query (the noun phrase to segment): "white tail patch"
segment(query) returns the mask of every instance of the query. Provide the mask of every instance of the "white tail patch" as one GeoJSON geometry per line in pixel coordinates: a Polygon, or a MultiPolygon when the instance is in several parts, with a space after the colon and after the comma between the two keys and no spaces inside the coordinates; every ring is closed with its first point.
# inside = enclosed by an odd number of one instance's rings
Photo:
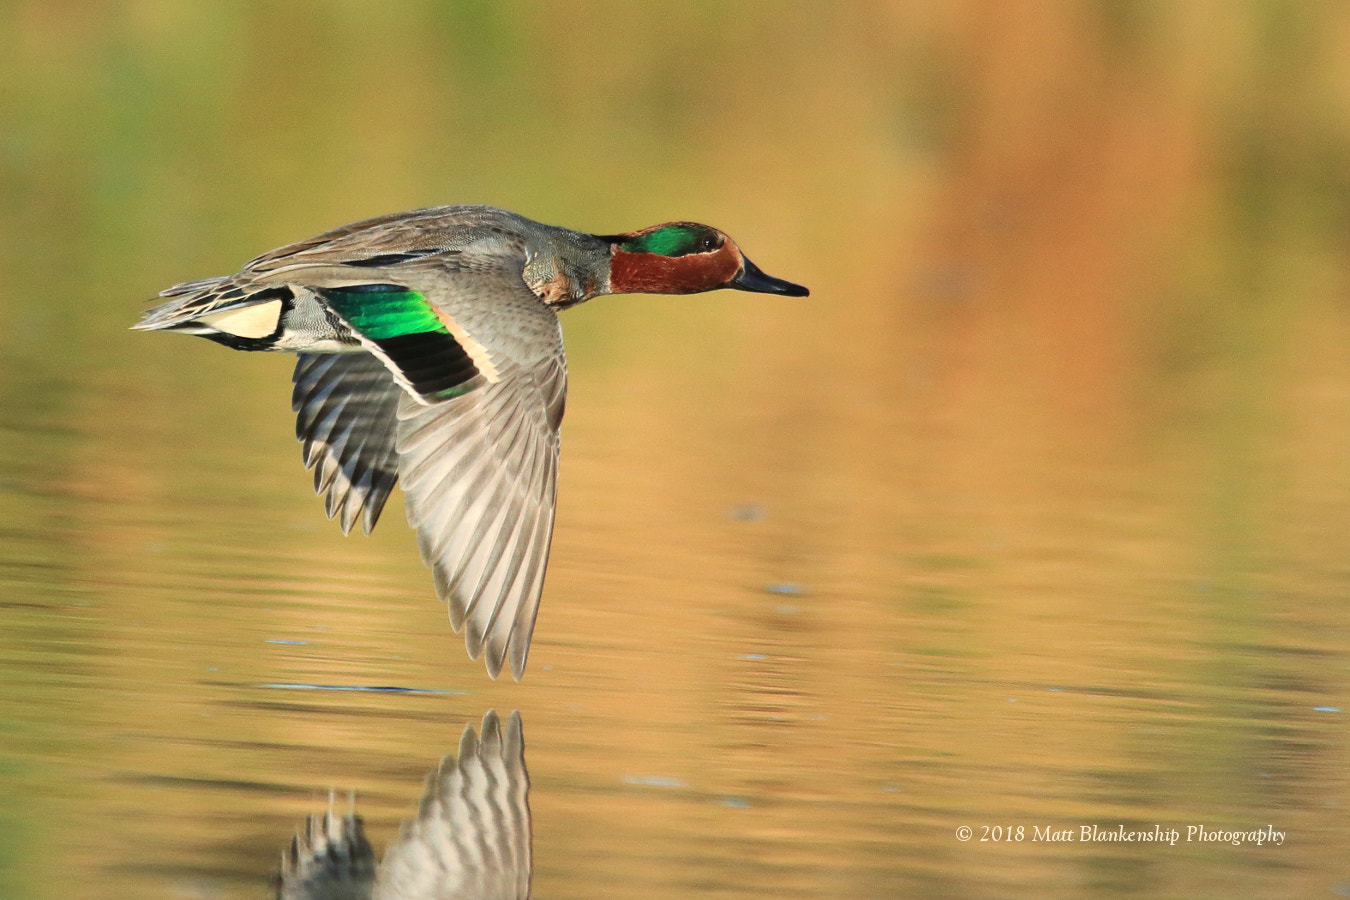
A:
{"type": "Polygon", "coordinates": [[[197,317],[196,321],[220,331],[243,338],[256,339],[268,337],[277,331],[283,304],[280,298],[262,303],[197,317]]]}

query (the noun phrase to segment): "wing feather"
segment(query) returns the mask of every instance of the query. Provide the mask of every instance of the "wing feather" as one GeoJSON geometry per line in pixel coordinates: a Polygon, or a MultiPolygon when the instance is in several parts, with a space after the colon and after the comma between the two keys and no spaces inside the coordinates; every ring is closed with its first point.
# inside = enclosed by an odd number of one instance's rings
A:
{"type": "Polygon", "coordinates": [[[400,399],[397,447],[409,521],[418,530],[424,561],[433,568],[438,593],[447,604],[452,625],[465,631],[467,651],[475,658],[484,650],[487,669],[494,678],[508,659],[515,679],[523,674],[551,538],[555,506],[558,430],[550,411],[551,401],[565,391],[565,373],[559,336],[548,342],[548,355],[533,367],[502,363],[502,378],[462,396],[426,407],[409,398],[400,399]]]}
{"type": "Polygon", "coordinates": [[[336,516],[345,534],[361,519],[365,533],[371,532],[398,478],[398,461],[395,446],[398,404],[403,392],[382,362],[366,352],[331,354],[300,354],[294,376],[293,409],[297,414],[297,437],[302,441],[304,463],[315,470],[315,491],[325,495],[325,508],[329,518],[336,516]]]}

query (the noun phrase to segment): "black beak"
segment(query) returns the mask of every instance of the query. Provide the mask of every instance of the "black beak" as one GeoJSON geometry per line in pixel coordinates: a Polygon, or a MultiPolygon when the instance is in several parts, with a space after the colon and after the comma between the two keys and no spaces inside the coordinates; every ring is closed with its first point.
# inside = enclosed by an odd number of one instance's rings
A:
{"type": "Polygon", "coordinates": [[[809,290],[805,287],[767,275],[747,258],[743,257],[743,268],[739,275],[728,283],[727,287],[753,292],[773,293],[797,297],[809,296],[809,290]]]}

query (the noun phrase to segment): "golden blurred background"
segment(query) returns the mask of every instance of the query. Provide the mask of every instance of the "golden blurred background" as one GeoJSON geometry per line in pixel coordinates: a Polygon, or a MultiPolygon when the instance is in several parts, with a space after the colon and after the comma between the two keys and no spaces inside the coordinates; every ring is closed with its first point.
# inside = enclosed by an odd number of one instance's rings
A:
{"type": "Polygon", "coordinates": [[[0,897],[264,897],[281,848],[303,816],[352,791],[379,847],[415,805],[422,776],[487,709],[522,710],[533,789],[537,897],[1309,897],[1350,895],[1348,685],[1350,540],[1350,7],[1312,0],[1005,2],[172,2],[0,3],[0,796],[0,897]],[[324,520],[292,439],[288,359],[126,329],[159,289],[232,270],[257,253],[355,219],[440,203],[487,203],[570,228],[607,234],[685,218],[726,229],[768,273],[810,286],[808,300],[745,294],[607,298],[564,314],[571,378],[557,533],[529,671],[523,683],[489,682],[446,623],[395,500],[372,538],[346,537],[324,520]],[[979,827],[1115,825],[1284,830],[1283,845],[980,842],[979,827]]]}

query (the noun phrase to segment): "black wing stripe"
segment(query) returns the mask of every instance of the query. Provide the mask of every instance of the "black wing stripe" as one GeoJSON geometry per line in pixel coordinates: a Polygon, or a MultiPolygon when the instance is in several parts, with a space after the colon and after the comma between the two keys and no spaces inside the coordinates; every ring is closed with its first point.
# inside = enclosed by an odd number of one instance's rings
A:
{"type": "Polygon", "coordinates": [[[344,260],[344,264],[348,266],[368,268],[382,268],[412,261],[445,252],[438,248],[429,248],[425,249],[380,254],[362,259],[352,260],[344,260]]]}
{"type": "Polygon", "coordinates": [[[422,396],[443,399],[460,393],[457,389],[480,374],[470,356],[451,334],[439,332],[419,332],[375,340],[375,344],[390,358],[417,391],[422,396]]]}

